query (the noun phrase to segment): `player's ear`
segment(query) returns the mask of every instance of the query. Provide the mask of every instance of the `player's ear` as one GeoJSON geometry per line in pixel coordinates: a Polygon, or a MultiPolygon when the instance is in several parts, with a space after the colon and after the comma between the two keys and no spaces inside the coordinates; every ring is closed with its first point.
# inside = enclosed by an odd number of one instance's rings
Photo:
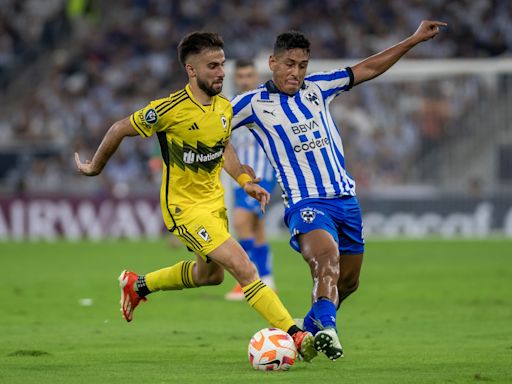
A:
{"type": "Polygon", "coordinates": [[[269,58],[269,67],[271,71],[274,71],[275,67],[277,63],[277,61],[274,55],[271,55],[269,58]]]}
{"type": "Polygon", "coordinates": [[[185,65],[185,69],[187,73],[187,75],[191,78],[196,76],[195,70],[193,66],[189,63],[186,63],[185,65]]]}

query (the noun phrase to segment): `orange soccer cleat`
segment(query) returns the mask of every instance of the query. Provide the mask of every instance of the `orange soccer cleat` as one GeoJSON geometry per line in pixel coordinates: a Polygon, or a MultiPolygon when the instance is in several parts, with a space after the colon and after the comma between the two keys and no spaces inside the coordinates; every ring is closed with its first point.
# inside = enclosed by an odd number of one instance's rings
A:
{"type": "Polygon", "coordinates": [[[241,301],[245,299],[245,296],[241,287],[240,284],[236,284],[236,286],[231,290],[227,293],[224,296],[226,300],[231,301],[241,301]]]}
{"type": "Polygon", "coordinates": [[[317,351],[314,346],[314,336],[310,332],[304,331],[299,331],[292,336],[297,350],[302,358],[305,362],[309,362],[313,360],[317,355],[317,351]]]}
{"type": "Polygon", "coordinates": [[[147,299],[138,295],[134,288],[135,283],[137,282],[138,276],[136,273],[124,270],[120,275],[118,279],[119,281],[121,293],[121,299],[120,303],[121,307],[121,311],[126,321],[129,322],[132,320],[134,311],[141,301],[147,301],[147,299]]]}

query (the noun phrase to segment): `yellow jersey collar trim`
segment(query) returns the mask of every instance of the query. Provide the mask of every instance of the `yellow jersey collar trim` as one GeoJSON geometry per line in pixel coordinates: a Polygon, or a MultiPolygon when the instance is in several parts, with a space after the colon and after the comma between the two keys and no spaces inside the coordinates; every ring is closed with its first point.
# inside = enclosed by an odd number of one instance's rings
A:
{"type": "Polygon", "coordinates": [[[205,106],[201,104],[198,100],[195,99],[191,90],[190,89],[190,84],[187,84],[185,88],[186,91],[190,98],[192,102],[198,106],[203,112],[208,112],[208,110],[213,111],[216,103],[217,96],[213,96],[212,98],[212,102],[209,106],[205,106]]]}

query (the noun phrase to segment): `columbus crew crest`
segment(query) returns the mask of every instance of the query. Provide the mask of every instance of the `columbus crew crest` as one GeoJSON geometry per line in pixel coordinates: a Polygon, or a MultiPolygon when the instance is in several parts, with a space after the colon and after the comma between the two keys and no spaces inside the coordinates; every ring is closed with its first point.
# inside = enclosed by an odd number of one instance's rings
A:
{"type": "Polygon", "coordinates": [[[209,234],[204,227],[200,227],[197,233],[205,242],[209,242],[211,239],[210,235],[209,234]]]}

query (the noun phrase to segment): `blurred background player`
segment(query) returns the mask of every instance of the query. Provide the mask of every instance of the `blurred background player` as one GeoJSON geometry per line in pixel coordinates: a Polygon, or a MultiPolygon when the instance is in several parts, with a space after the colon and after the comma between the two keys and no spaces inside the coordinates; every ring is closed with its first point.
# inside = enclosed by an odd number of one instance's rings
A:
{"type": "MultiPolygon", "coordinates": [[[[265,231],[265,221],[258,202],[246,194],[242,188],[235,186],[234,191],[235,202],[234,200],[233,226],[239,242],[256,266],[261,279],[269,288],[276,289],[272,270],[272,255],[265,231]]],[[[257,177],[261,178],[260,185],[271,194],[275,187],[276,181],[273,168],[268,161],[265,154],[249,130],[237,130],[235,134],[231,136],[231,141],[242,164],[246,164],[252,167],[257,177]]],[[[258,86],[259,78],[254,61],[240,59],[235,62],[234,82],[238,93],[246,92],[258,86]]],[[[224,296],[227,300],[240,301],[245,299],[241,286],[238,284],[224,296]]]]}

